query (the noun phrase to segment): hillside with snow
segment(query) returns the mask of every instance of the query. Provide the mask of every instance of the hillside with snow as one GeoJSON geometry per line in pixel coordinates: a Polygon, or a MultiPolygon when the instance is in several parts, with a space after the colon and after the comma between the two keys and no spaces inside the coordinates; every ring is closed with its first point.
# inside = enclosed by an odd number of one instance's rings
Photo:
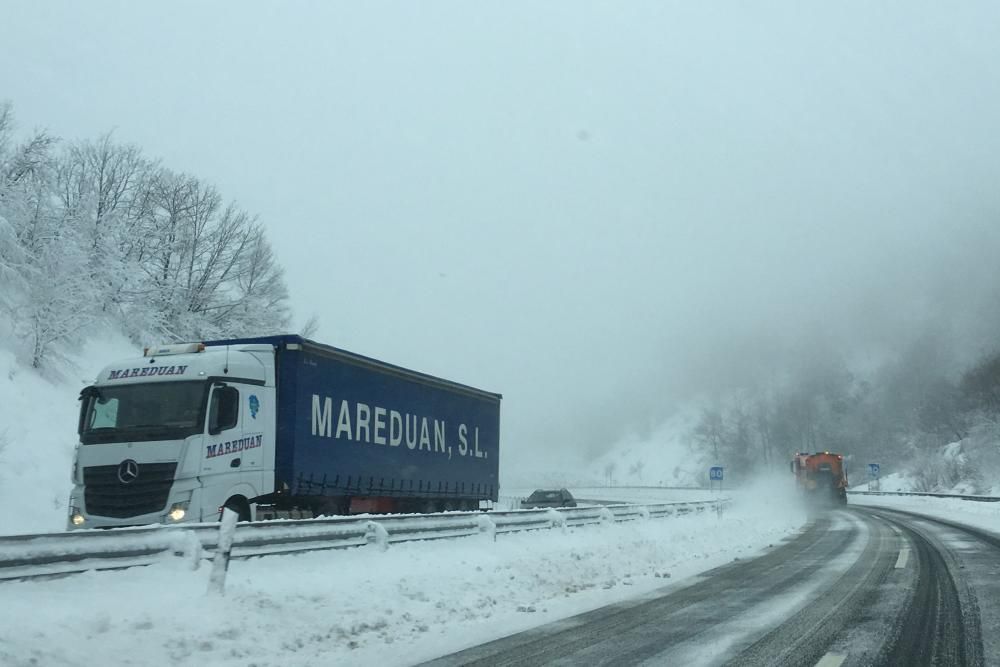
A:
{"type": "Polygon", "coordinates": [[[0,524],[0,534],[59,531],[65,529],[73,452],[77,444],[78,394],[83,387],[93,382],[99,369],[113,359],[135,355],[138,350],[123,335],[103,332],[90,338],[55,367],[41,373],[19,359],[17,342],[10,337],[0,337],[0,503],[6,510],[0,524]]]}
{"type": "Polygon", "coordinates": [[[587,469],[587,476],[609,486],[670,486],[689,487],[707,485],[707,458],[691,445],[699,414],[695,406],[684,406],[656,427],[643,435],[633,432],[623,437],[606,452],[591,462],[587,469]]]}

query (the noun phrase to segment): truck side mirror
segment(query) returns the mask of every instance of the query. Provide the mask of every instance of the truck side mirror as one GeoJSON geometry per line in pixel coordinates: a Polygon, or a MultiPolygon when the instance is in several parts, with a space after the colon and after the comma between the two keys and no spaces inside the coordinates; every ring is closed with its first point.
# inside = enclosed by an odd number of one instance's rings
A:
{"type": "Polygon", "coordinates": [[[79,399],[81,405],[78,420],[78,427],[77,431],[78,435],[82,434],[87,415],[89,408],[89,391],[92,387],[87,387],[80,391],[79,399]]]}
{"type": "Polygon", "coordinates": [[[91,399],[101,399],[100,391],[94,386],[89,386],[81,390],[79,397],[81,407],[78,422],[78,428],[77,433],[82,434],[86,424],[92,404],[91,399]]]}
{"type": "Polygon", "coordinates": [[[209,435],[215,435],[236,426],[238,422],[239,402],[239,393],[237,389],[224,385],[215,385],[212,392],[209,414],[209,435]]]}

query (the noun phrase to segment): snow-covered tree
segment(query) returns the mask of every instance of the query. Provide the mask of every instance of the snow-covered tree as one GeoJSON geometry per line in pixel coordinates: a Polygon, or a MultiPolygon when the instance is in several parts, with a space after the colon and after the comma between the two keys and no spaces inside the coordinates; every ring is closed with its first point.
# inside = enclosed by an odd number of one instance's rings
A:
{"type": "Polygon", "coordinates": [[[118,303],[129,276],[124,266],[131,243],[128,237],[136,231],[138,222],[133,216],[141,213],[142,200],[141,189],[148,186],[148,176],[152,166],[135,146],[114,144],[109,133],[94,142],[81,142],[71,145],[59,159],[56,186],[65,215],[73,217],[88,256],[87,274],[98,288],[98,300],[93,306],[99,313],[107,313],[118,303]]]}
{"type": "Polygon", "coordinates": [[[3,162],[2,212],[17,240],[16,264],[8,265],[14,275],[10,282],[10,291],[17,294],[9,307],[15,332],[27,343],[31,366],[40,367],[53,350],[55,344],[69,340],[88,323],[94,290],[85,273],[86,263],[79,233],[79,222],[72,214],[59,206],[54,191],[56,164],[54,154],[55,140],[45,132],[36,132],[25,142],[16,146],[3,162]]]}
{"type": "Polygon", "coordinates": [[[0,288],[0,313],[4,313],[7,317],[12,317],[14,305],[24,290],[27,284],[24,278],[26,270],[25,254],[19,242],[13,225],[0,213],[0,288]]]}
{"type": "Polygon", "coordinates": [[[122,328],[133,340],[209,338],[278,331],[288,325],[288,296],[281,269],[257,219],[234,203],[226,204],[216,188],[193,176],[173,172],[144,157],[139,147],[116,143],[110,134],[62,147],[51,134],[38,130],[19,143],[15,137],[12,107],[0,103],[0,307],[20,335],[32,364],[38,367],[98,320],[122,328]]]}

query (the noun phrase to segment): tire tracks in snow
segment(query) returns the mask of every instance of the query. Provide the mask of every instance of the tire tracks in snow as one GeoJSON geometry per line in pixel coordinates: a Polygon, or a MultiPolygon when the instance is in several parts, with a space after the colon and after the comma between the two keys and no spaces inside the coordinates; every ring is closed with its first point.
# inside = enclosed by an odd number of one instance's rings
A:
{"type": "Polygon", "coordinates": [[[855,665],[1000,665],[1000,641],[989,633],[984,644],[977,588],[986,603],[992,628],[1000,624],[1000,536],[944,520],[887,509],[855,506],[817,519],[796,538],[771,549],[755,559],[727,564],[684,583],[662,589],[639,599],[602,608],[478,646],[426,663],[438,667],[461,665],[599,665],[726,664],[735,667],[832,664],[855,665]],[[963,547],[961,541],[967,537],[973,541],[963,547]]]}

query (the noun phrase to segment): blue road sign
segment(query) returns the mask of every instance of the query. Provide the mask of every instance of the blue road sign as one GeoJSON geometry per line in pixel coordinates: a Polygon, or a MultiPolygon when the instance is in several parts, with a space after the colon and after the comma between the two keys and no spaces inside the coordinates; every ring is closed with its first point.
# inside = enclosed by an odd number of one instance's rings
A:
{"type": "Polygon", "coordinates": [[[879,476],[880,469],[880,465],[877,463],[870,463],[868,464],[870,476],[874,478],[879,476]]]}
{"type": "Polygon", "coordinates": [[[723,481],[723,467],[715,466],[710,468],[709,475],[710,473],[710,481],[723,481]]]}

